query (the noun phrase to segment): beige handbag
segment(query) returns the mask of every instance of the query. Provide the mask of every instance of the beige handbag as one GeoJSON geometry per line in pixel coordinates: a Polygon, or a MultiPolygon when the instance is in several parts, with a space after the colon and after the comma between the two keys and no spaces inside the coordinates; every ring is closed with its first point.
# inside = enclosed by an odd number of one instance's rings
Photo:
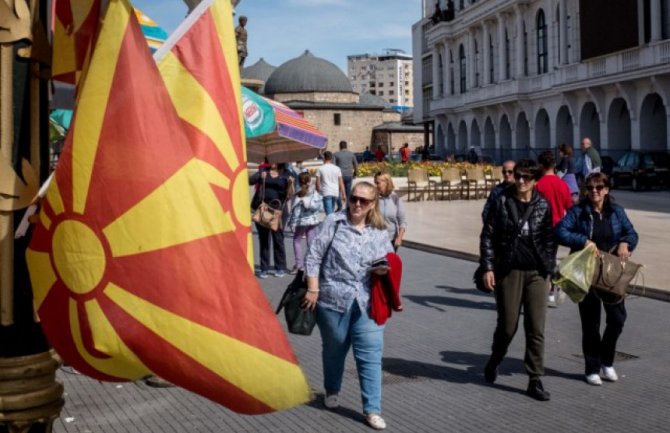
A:
{"type": "Polygon", "coordinates": [[[600,251],[597,258],[596,267],[592,282],[592,287],[602,292],[606,292],[622,298],[626,296],[628,287],[642,266],[629,260],[624,261],[619,257],[604,251],[600,251]]]}
{"type": "Polygon", "coordinates": [[[252,221],[273,231],[280,230],[282,225],[282,209],[281,211],[282,203],[278,200],[272,200],[269,204],[262,201],[252,216],[252,221]],[[278,208],[274,208],[273,204],[278,204],[278,208]]]}

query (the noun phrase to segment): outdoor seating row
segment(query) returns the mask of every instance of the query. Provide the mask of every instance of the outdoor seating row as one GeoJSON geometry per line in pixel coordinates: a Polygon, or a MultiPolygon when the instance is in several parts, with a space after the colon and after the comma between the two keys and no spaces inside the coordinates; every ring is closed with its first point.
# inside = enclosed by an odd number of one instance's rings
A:
{"type": "Polygon", "coordinates": [[[498,166],[492,168],[491,173],[485,173],[484,168],[480,167],[469,168],[462,170],[456,167],[449,167],[441,170],[440,180],[430,180],[427,169],[422,168],[411,168],[408,172],[408,188],[407,201],[414,201],[422,199],[449,199],[475,199],[486,198],[490,190],[502,180],[502,167],[498,166]]]}

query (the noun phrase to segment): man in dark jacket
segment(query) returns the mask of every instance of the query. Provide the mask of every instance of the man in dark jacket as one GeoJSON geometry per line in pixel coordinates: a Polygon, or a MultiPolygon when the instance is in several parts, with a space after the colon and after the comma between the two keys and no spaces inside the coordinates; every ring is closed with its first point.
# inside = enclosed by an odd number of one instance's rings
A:
{"type": "Polygon", "coordinates": [[[496,329],[493,337],[492,354],[485,368],[485,380],[491,384],[496,380],[499,366],[516,332],[522,305],[524,312],[524,329],[526,336],[525,367],[530,379],[526,394],[540,401],[548,401],[551,395],[544,389],[540,379],[544,372],[544,333],[547,303],[548,282],[555,265],[555,245],[553,235],[551,209],[548,203],[534,188],[539,172],[536,161],[520,160],[514,170],[515,186],[506,189],[489,211],[480,236],[480,264],[485,271],[483,278],[484,286],[495,293],[498,316],[496,329]]]}
{"type": "Polygon", "coordinates": [[[503,180],[492,189],[482,211],[482,222],[485,223],[488,214],[492,206],[499,198],[503,194],[504,190],[514,183],[514,171],[515,161],[511,160],[507,160],[502,165],[503,180]]]}

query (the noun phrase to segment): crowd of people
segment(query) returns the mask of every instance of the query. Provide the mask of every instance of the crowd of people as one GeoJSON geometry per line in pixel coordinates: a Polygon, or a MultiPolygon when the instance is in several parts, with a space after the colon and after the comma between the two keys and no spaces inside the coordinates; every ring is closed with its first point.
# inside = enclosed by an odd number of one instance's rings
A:
{"type": "MultiPolygon", "coordinates": [[[[360,181],[352,186],[357,170],[356,158],[347,148],[347,142],[341,142],[337,153],[326,152],[314,178],[299,165],[269,164],[250,178],[250,184],[257,185],[251,208],[262,202],[278,202],[288,215],[283,229],[274,231],[256,223],[260,247],[259,278],[267,278],[271,271],[280,278],[287,273],[283,230],[293,233],[295,264],[291,272],[304,271],[308,288],[302,307],[315,310],[322,341],[322,356],[326,409],[338,408],[346,355],[352,348],[358,373],[365,421],[374,429],[383,429],[387,426],[381,415],[381,387],[384,328],[370,317],[370,295],[373,276],[388,273],[389,267],[375,265],[379,259],[401,247],[407,226],[405,211],[388,172],[375,173],[374,183],[360,181]],[[270,269],[270,251],[275,255],[270,269]]],[[[555,274],[558,244],[576,251],[595,244],[597,250],[613,252],[626,261],[637,245],[638,237],[625,211],[611,196],[608,176],[600,171],[600,158],[586,137],[582,142],[585,164],[575,168],[572,147],[560,145],[558,163],[552,151],[543,152],[536,160],[505,161],[502,165],[503,179],[490,193],[482,212],[482,228],[480,238],[480,263],[483,286],[495,295],[497,319],[490,356],[484,368],[485,382],[496,382],[499,367],[516,332],[522,312],[526,344],[524,363],[529,379],[526,393],[535,400],[546,401],[551,397],[540,380],[544,373],[544,336],[547,306],[558,306],[563,298],[562,292],[550,283],[555,274]]],[[[625,303],[591,291],[579,305],[582,330],[585,382],[601,386],[602,380],[616,381],[618,377],[613,365],[616,344],[626,319],[625,303]],[[602,308],[607,316],[604,332],[600,333],[602,308]]]]}

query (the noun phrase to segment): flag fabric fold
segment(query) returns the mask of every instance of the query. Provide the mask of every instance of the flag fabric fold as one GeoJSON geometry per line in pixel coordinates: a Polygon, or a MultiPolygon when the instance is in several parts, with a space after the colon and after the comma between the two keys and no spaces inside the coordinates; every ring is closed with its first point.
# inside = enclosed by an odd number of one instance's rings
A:
{"type": "MultiPolygon", "coordinates": [[[[239,109],[239,82],[229,93],[205,73],[197,79],[204,81],[202,99],[219,89],[217,97],[234,99],[216,104],[215,116],[210,105],[194,109],[198,113],[185,121],[148,50],[140,27],[128,0],[111,0],[80,93],[78,104],[54,178],[47,190],[27,255],[36,308],[49,341],[66,362],[87,375],[102,380],[135,380],[152,373],[241,413],[260,414],[294,406],[309,400],[309,386],[285,335],[250,268],[238,230],[249,220],[248,202],[241,207],[241,184],[248,190],[239,109]],[[215,118],[209,126],[195,122],[215,118]]],[[[211,7],[228,13],[226,23],[232,19],[229,0],[216,0],[211,7]]],[[[212,33],[207,43],[214,49],[217,40],[212,33]]],[[[240,79],[232,72],[226,80],[240,79]]],[[[233,42],[218,40],[222,47],[233,42]]]]}
{"type": "Polygon", "coordinates": [[[54,13],[52,70],[52,76],[54,80],[73,84],[77,84],[88,62],[95,40],[99,25],[101,10],[101,0],[55,0],[54,13]]]}

